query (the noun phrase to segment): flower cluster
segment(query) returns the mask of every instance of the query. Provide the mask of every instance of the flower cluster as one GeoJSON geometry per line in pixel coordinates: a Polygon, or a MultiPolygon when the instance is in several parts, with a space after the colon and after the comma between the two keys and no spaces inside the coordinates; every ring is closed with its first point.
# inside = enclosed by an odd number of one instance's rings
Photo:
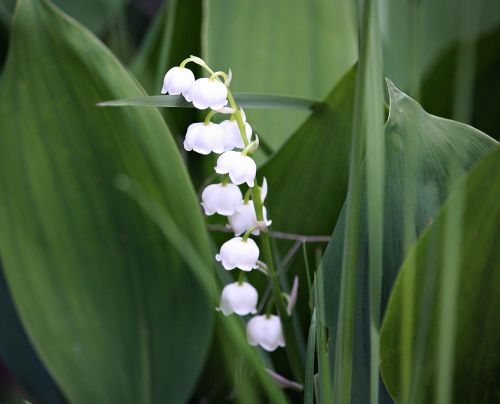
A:
{"type": "MultiPolygon", "coordinates": [[[[271,222],[267,217],[267,213],[263,203],[267,194],[267,183],[265,178],[260,187],[256,182],[256,164],[251,156],[258,147],[259,142],[246,118],[244,111],[237,106],[229,89],[232,73],[215,72],[200,58],[192,56],[176,67],[171,68],[165,76],[161,94],[181,95],[196,108],[201,110],[210,109],[204,121],[191,124],[187,129],[184,144],[184,149],[206,155],[213,153],[220,155],[214,168],[216,173],[221,175],[221,182],[207,186],[202,192],[201,203],[206,215],[218,214],[228,217],[229,225],[235,236],[223,244],[215,258],[227,271],[237,268],[241,271],[238,281],[225,286],[221,295],[220,311],[227,316],[233,313],[242,316],[257,313],[258,291],[249,283],[244,281],[244,274],[263,265],[259,260],[260,251],[257,243],[249,236],[259,235],[261,231],[266,231],[271,222]],[[196,79],[192,71],[184,66],[189,62],[195,62],[210,73],[210,77],[196,79]],[[220,123],[210,122],[216,113],[229,115],[229,119],[224,120],[220,123]],[[239,186],[246,185],[248,189],[244,196],[239,186]]],[[[247,325],[247,335],[250,345],[259,345],[267,351],[274,351],[278,346],[285,347],[280,317],[269,313],[252,317],[247,325]]]]}

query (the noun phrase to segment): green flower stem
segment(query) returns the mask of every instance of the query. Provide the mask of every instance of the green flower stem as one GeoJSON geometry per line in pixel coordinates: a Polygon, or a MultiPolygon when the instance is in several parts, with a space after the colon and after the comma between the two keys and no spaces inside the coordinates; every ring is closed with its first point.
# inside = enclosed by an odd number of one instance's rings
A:
{"type": "Polygon", "coordinates": [[[244,234],[242,238],[243,241],[246,241],[254,230],[255,230],[258,228],[255,226],[251,227],[244,233],[244,234]]]}
{"type": "Polygon", "coordinates": [[[248,204],[253,191],[252,187],[251,189],[250,187],[245,194],[244,199],[244,204],[248,204]]]}
{"type": "MultiPolygon", "coordinates": [[[[260,231],[261,237],[261,244],[262,254],[268,269],[268,275],[271,281],[273,290],[273,296],[281,323],[285,340],[287,353],[292,371],[297,382],[303,383],[304,377],[304,364],[298,348],[294,333],[292,316],[288,315],[287,308],[281,289],[274,264],[269,233],[265,229],[260,231]]],[[[245,148],[249,145],[241,112],[237,105],[230,89],[228,87],[228,99],[230,106],[234,111],[234,116],[236,120],[245,148]]],[[[263,208],[263,204],[261,196],[261,188],[257,185],[252,188],[252,194],[256,217],[259,222],[264,222],[263,208]]]]}
{"type": "Polygon", "coordinates": [[[274,300],[275,299],[271,296],[269,300],[266,305],[266,308],[265,312],[266,318],[270,318],[271,314],[272,316],[272,311],[274,300]]]}
{"type": "Polygon", "coordinates": [[[228,87],[228,100],[232,109],[235,111],[234,114],[240,133],[242,137],[243,143],[245,147],[249,145],[248,139],[247,139],[246,135],[245,126],[242,117],[241,112],[236,103],[232,93],[228,87]]]}
{"type": "Polygon", "coordinates": [[[211,118],[218,112],[214,110],[211,110],[206,116],[204,120],[204,124],[207,125],[211,122],[211,118]]]}
{"type": "Polygon", "coordinates": [[[238,284],[241,285],[243,284],[244,280],[245,272],[242,270],[240,270],[240,272],[238,280],[238,284]]]}
{"type": "Polygon", "coordinates": [[[222,71],[218,71],[214,73],[209,77],[209,80],[214,80],[220,76],[221,78],[222,76],[225,82],[228,80],[228,77],[226,73],[222,71]]]}
{"type": "MultiPolygon", "coordinates": [[[[297,382],[302,383],[304,379],[304,370],[303,363],[294,335],[292,317],[288,314],[285,299],[283,296],[273,260],[272,251],[270,241],[269,232],[261,230],[261,245],[263,256],[268,268],[268,275],[271,281],[273,290],[273,294],[278,314],[280,318],[283,330],[288,358],[295,378],[297,382]]],[[[263,205],[259,186],[253,187],[253,200],[257,219],[260,223],[264,221],[263,210],[263,205]]]]}

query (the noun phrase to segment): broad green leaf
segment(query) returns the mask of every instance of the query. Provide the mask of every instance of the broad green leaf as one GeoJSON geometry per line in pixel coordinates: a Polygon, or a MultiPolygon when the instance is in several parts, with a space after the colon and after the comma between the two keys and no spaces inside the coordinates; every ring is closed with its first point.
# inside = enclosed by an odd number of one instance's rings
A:
{"type": "Polygon", "coordinates": [[[412,79],[415,69],[420,71],[416,73],[421,77],[425,77],[441,55],[451,46],[456,43],[460,33],[461,13],[468,3],[473,3],[475,13],[480,13],[480,35],[484,35],[494,30],[500,23],[500,3],[495,0],[463,0],[459,2],[455,0],[422,0],[418,1],[380,0],[382,31],[384,42],[384,60],[387,76],[393,80],[398,87],[405,89],[410,88],[412,79]]]}
{"type": "Polygon", "coordinates": [[[201,368],[211,336],[213,310],[198,280],[157,227],[128,197],[115,188],[114,180],[121,172],[134,179],[172,216],[186,239],[190,240],[199,255],[210,263],[212,258],[198,202],[174,142],[159,113],[154,109],[99,109],[94,104],[100,100],[143,96],[143,92],[116,59],[89,32],[44,1],[21,0],[13,23],[10,50],[0,89],[0,246],[8,283],[23,324],[41,358],[69,401],[73,403],[181,403],[187,401],[201,368]]]}
{"type": "Polygon", "coordinates": [[[347,184],[349,146],[350,145],[355,78],[355,70],[353,67],[339,82],[321,104],[317,105],[310,116],[291,137],[281,149],[259,170],[259,174],[267,178],[269,189],[266,205],[273,222],[272,229],[306,235],[326,235],[331,234],[344,200],[347,184]]]}
{"type": "MultiPolygon", "coordinates": [[[[243,0],[236,2],[229,0],[207,0],[203,37],[203,55],[209,64],[217,70],[233,70],[233,87],[236,92],[259,92],[321,99],[325,98],[338,79],[352,66],[356,59],[356,28],[352,2],[348,0],[331,1],[325,0],[302,1],[298,0],[243,0]]],[[[287,112],[250,111],[247,116],[256,131],[266,138],[272,149],[277,150],[307,116],[307,113],[287,112]]]]}
{"type": "Polygon", "coordinates": [[[28,393],[30,397],[36,398],[37,402],[48,404],[57,404],[66,402],[54,382],[41,362],[24,330],[14,305],[3,274],[3,270],[0,266],[0,324],[2,324],[2,332],[0,332],[0,360],[5,365],[24,391],[28,393]]]}
{"type": "MultiPolygon", "coordinates": [[[[309,110],[321,101],[309,99],[266,94],[247,94],[235,93],[234,97],[238,105],[243,108],[254,109],[296,109],[309,110]]],[[[97,106],[143,106],[164,107],[187,108],[194,108],[193,104],[186,101],[183,96],[160,95],[158,96],[151,96],[125,99],[99,102],[97,106]]]]}
{"type": "MultiPolygon", "coordinates": [[[[384,232],[383,249],[383,282],[382,305],[384,309],[393,283],[405,255],[404,246],[408,227],[417,236],[434,219],[440,206],[446,199],[453,182],[449,181],[449,164],[456,164],[459,175],[465,173],[497,143],[483,133],[467,125],[427,114],[419,104],[388,82],[390,101],[389,117],[385,125],[385,157],[383,223],[384,232]]],[[[357,250],[356,300],[354,333],[352,402],[368,402],[369,371],[370,367],[369,312],[367,246],[368,241],[367,224],[367,204],[372,202],[366,198],[366,183],[363,178],[361,193],[360,223],[357,250]]],[[[324,257],[326,316],[333,347],[337,336],[341,272],[346,214],[344,207],[324,257]]]]}
{"type": "MultiPolygon", "coordinates": [[[[500,66],[500,27],[493,32],[479,38],[477,44],[475,85],[473,97],[471,100],[473,109],[471,123],[475,127],[489,133],[498,140],[500,136],[500,126],[496,114],[496,103],[497,95],[500,91],[500,81],[496,79],[500,66]]],[[[452,117],[454,95],[454,83],[455,75],[449,73],[456,71],[458,62],[457,57],[458,49],[455,45],[450,47],[437,59],[425,78],[422,85],[422,103],[428,112],[445,117],[452,117]],[[436,97],[437,92],[440,96],[436,97]]]]}
{"type": "Polygon", "coordinates": [[[498,146],[494,151],[485,157],[458,185],[431,225],[422,235],[410,252],[401,269],[391,294],[383,324],[381,340],[382,361],[381,366],[384,380],[393,397],[398,401],[401,395],[399,367],[401,352],[402,295],[408,286],[413,287],[415,291],[414,311],[410,319],[414,331],[411,342],[412,351],[422,348],[422,358],[413,368],[416,380],[414,402],[432,403],[436,388],[440,359],[438,344],[440,323],[444,321],[440,316],[441,303],[449,278],[444,275],[447,245],[451,241],[447,229],[449,219],[463,203],[461,236],[461,241],[452,252],[459,258],[460,264],[453,269],[458,277],[458,292],[455,300],[451,302],[455,308],[455,326],[451,331],[455,336],[452,367],[452,402],[477,403],[493,403],[499,398],[500,357],[498,349],[500,342],[500,328],[498,320],[500,309],[500,259],[498,247],[500,215],[499,193],[500,173],[500,150],[498,146]],[[417,345],[423,340],[422,347],[417,345]]]}

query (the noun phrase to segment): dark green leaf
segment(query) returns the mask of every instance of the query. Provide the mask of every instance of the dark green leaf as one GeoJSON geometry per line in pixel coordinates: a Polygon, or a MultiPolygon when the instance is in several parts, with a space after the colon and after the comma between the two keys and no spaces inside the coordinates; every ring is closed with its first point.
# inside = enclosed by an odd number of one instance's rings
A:
{"type": "MultiPolygon", "coordinates": [[[[155,18],[141,46],[141,50],[134,62],[132,68],[136,76],[149,94],[158,94],[161,89],[164,76],[168,69],[178,64],[190,55],[196,55],[200,53],[201,6],[201,0],[189,1],[170,0],[165,2],[155,18]]],[[[189,65],[190,68],[197,65],[189,65]]]]}
{"type": "Polygon", "coordinates": [[[196,277],[153,222],[125,195],[114,188],[113,180],[121,172],[137,181],[175,220],[177,225],[207,264],[212,260],[199,204],[170,133],[155,109],[99,109],[94,106],[98,100],[143,96],[143,92],[116,59],[87,31],[42,0],[21,0],[13,24],[10,51],[0,90],[0,242],[7,280],[22,321],[37,351],[64,393],[72,403],[186,403],[199,374],[211,336],[213,309],[196,277]]]}
{"type": "MultiPolygon", "coordinates": [[[[496,115],[496,102],[497,96],[500,92],[500,81],[498,77],[500,70],[500,27],[480,38],[477,45],[475,88],[472,101],[473,108],[472,115],[472,125],[488,133],[498,140],[500,136],[500,125],[496,115]]],[[[458,47],[454,45],[445,51],[435,62],[425,78],[422,88],[422,103],[428,112],[445,117],[451,117],[454,97],[454,91],[453,87],[458,60],[457,55],[458,47]],[[438,92],[440,97],[434,96],[438,92]]]]}
{"type": "Polygon", "coordinates": [[[2,268],[0,266],[0,322],[2,325],[2,331],[0,334],[0,360],[5,364],[16,380],[29,395],[38,401],[45,404],[57,404],[66,402],[56,385],[40,360],[26,334],[18,316],[4,277],[2,268]]]}
{"type": "Polygon", "coordinates": [[[459,279],[457,299],[451,302],[454,306],[455,326],[451,331],[455,337],[452,359],[453,391],[452,402],[475,403],[494,403],[500,396],[499,380],[500,374],[500,356],[498,348],[500,341],[500,328],[498,320],[500,309],[500,259],[498,245],[500,237],[500,194],[498,186],[500,182],[500,148],[488,155],[460,182],[429,228],[424,232],[403,265],[390,298],[382,329],[381,344],[382,360],[381,365],[385,383],[398,402],[401,395],[400,381],[402,302],[402,295],[409,286],[415,290],[414,312],[410,319],[414,332],[411,342],[412,351],[418,349],[419,337],[423,342],[423,354],[420,362],[415,364],[413,376],[416,380],[414,402],[433,402],[440,363],[438,344],[440,324],[444,321],[440,316],[441,302],[446,285],[450,280],[444,275],[447,245],[451,241],[446,229],[450,219],[463,202],[461,241],[451,253],[459,258],[460,265],[454,268],[459,279]],[[424,336],[417,336],[422,331],[424,336]]]}

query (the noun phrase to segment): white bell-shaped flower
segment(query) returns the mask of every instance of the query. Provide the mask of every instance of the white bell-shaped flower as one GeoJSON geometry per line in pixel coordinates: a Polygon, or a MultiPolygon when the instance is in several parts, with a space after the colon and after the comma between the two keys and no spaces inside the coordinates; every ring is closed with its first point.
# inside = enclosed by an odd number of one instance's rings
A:
{"type": "MultiPolygon", "coordinates": [[[[242,204],[233,215],[229,216],[229,223],[231,228],[236,236],[238,236],[244,233],[248,230],[253,227],[258,227],[259,224],[257,219],[253,202],[251,201],[242,204]]],[[[264,221],[266,226],[270,226],[272,223],[272,221],[267,219],[267,211],[265,207],[263,207],[263,211],[264,221]]],[[[259,235],[260,233],[259,228],[252,231],[252,235],[259,235]]]]}
{"type": "Polygon", "coordinates": [[[243,203],[243,199],[241,191],[235,184],[213,184],[207,186],[202,193],[202,205],[206,215],[212,215],[215,213],[226,216],[233,215],[243,203]]]}
{"type": "MultiPolygon", "coordinates": [[[[238,148],[242,149],[245,147],[240,132],[238,125],[236,120],[223,120],[220,124],[223,128],[225,132],[225,150],[228,151],[238,148]]],[[[244,122],[246,135],[249,143],[251,141],[252,129],[250,125],[246,122],[244,122]]]]}
{"type": "Polygon", "coordinates": [[[220,249],[220,253],[215,256],[217,261],[222,262],[222,264],[226,270],[231,270],[235,268],[238,268],[245,271],[250,271],[253,269],[258,267],[257,263],[259,256],[259,249],[256,243],[251,239],[243,240],[243,237],[235,237],[224,243],[220,249]]]}
{"type": "Polygon", "coordinates": [[[219,110],[228,104],[227,95],[227,87],[221,82],[214,79],[212,80],[208,78],[200,78],[193,83],[185,95],[186,100],[193,103],[196,108],[203,110],[209,107],[214,110],[219,110]]]}
{"type": "Polygon", "coordinates": [[[224,129],[218,124],[210,122],[209,123],[199,122],[192,124],[188,127],[184,142],[184,146],[185,150],[189,151],[193,150],[198,153],[206,155],[212,152],[220,154],[224,152],[224,129]]]}
{"type": "Polygon", "coordinates": [[[278,346],[285,347],[285,342],[282,330],[281,322],[279,317],[275,315],[260,315],[252,318],[248,323],[246,328],[247,332],[247,337],[249,344],[255,346],[259,345],[267,351],[271,352],[275,350],[278,346]]]}
{"type": "Polygon", "coordinates": [[[225,316],[227,316],[233,313],[242,316],[249,314],[255,314],[257,311],[256,307],[258,300],[258,292],[252,285],[246,282],[239,283],[238,281],[225,286],[222,292],[220,305],[220,309],[225,316]]]}
{"type": "Polygon", "coordinates": [[[237,185],[247,183],[249,187],[253,187],[256,173],[256,164],[253,159],[236,151],[226,151],[218,158],[215,171],[220,174],[228,174],[232,182],[237,185]]]}
{"type": "Polygon", "coordinates": [[[189,69],[177,66],[170,69],[165,75],[161,92],[163,94],[178,95],[182,94],[186,97],[187,92],[192,85],[196,81],[193,72],[189,69]]]}

